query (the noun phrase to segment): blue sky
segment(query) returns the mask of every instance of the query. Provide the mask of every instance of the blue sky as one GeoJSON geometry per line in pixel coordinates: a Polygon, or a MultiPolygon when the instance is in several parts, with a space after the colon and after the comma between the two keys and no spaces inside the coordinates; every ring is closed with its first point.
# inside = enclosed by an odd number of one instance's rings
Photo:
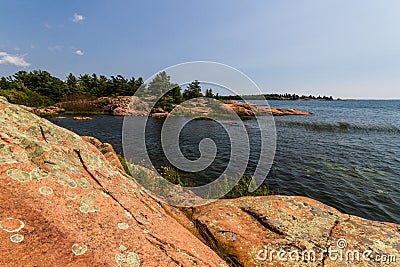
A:
{"type": "Polygon", "coordinates": [[[239,69],[253,79],[264,93],[290,93],[324,95],[346,98],[400,98],[400,1],[358,1],[327,0],[303,1],[237,1],[233,0],[209,1],[186,1],[182,0],[158,1],[90,1],[50,1],[12,0],[2,1],[0,11],[0,76],[8,76],[21,69],[27,70],[40,69],[45,70],[63,79],[71,72],[75,74],[92,73],[141,77],[145,79],[162,69],[185,61],[206,60],[223,63],[239,69]]]}

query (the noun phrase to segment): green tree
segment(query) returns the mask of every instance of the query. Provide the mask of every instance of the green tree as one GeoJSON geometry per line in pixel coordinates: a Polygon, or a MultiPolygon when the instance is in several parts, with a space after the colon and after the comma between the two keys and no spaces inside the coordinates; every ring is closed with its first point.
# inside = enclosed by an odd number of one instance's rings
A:
{"type": "Polygon", "coordinates": [[[148,87],[148,91],[150,95],[157,96],[161,95],[168,91],[168,90],[173,88],[177,85],[170,82],[170,78],[165,71],[158,73],[153,80],[149,83],[148,87]]]}
{"type": "Polygon", "coordinates": [[[197,80],[194,81],[188,85],[186,89],[184,90],[183,95],[184,100],[188,100],[194,98],[201,97],[204,95],[201,93],[201,89],[200,82],[197,80]]]}
{"type": "Polygon", "coordinates": [[[81,94],[82,92],[79,91],[78,86],[78,79],[71,73],[68,74],[66,82],[68,90],[67,95],[81,94]]]}
{"type": "Polygon", "coordinates": [[[207,89],[205,93],[205,97],[214,98],[214,95],[212,89],[210,88],[211,89],[207,89]]]}
{"type": "Polygon", "coordinates": [[[0,80],[0,90],[5,90],[10,88],[10,82],[4,77],[3,76],[0,80]]]}
{"type": "Polygon", "coordinates": [[[129,91],[125,92],[125,95],[134,95],[139,88],[143,85],[143,80],[140,76],[136,81],[134,77],[132,77],[128,82],[128,90],[129,91]]]}
{"type": "Polygon", "coordinates": [[[183,101],[181,91],[181,89],[178,84],[171,83],[170,78],[165,71],[164,71],[157,74],[154,79],[150,82],[147,88],[148,94],[150,96],[161,96],[160,98],[154,106],[156,108],[161,108],[166,111],[171,111],[175,105],[180,103],[183,101]]]}
{"type": "MultiPolygon", "coordinates": [[[[52,76],[49,72],[40,70],[35,70],[30,72],[22,71],[18,71],[12,76],[0,78],[0,87],[1,95],[4,95],[14,103],[35,106],[45,106],[55,102],[67,100],[90,99],[96,97],[126,95],[133,95],[139,87],[143,85],[143,81],[141,77],[137,79],[132,77],[129,81],[121,75],[113,76],[109,79],[103,75],[98,76],[97,74],[87,75],[89,74],[80,75],[78,78],[71,73],[67,77],[65,82],[56,77],[52,76]]],[[[161,76],[161,80],[166,79],[169,83],[169,78],[164,72],[161,76]]],[[[170,94],[174,99],[176,92],[170,94]]]]}

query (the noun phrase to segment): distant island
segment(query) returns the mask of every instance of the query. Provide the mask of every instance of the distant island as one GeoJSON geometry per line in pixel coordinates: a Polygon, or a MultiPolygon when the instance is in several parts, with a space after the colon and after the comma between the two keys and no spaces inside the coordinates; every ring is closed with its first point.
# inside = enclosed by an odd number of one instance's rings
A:
{"type": "Polygon", "coordinates": [[[285,93],[286,94],[271,94],[251,95],[245,95],[237,96],[233,95],[225,96],[221,96],[221,99],[226,100],[239,100],[243,98],[247,100],[255,100],[260,99],[261,96],[267,100],[322,100],[331,101],[336,100],[331,96],[325,96],[301,95],[285,93]]]}

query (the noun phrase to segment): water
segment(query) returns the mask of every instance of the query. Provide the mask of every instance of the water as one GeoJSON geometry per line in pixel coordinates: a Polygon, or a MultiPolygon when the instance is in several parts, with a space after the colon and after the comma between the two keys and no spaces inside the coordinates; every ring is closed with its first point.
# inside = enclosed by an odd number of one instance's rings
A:
{"type": "MultiPolygon", "coordinates": [[[[400,223],[400,101],[393,100],[387,101],[365,100],[363,101],[269,101],[271,106],[281,108],[288,107],[313,112],[313,116],[293,116],[275,117],[277,136],[277,148],[275,160],[266,181],[271,190],[279,194],[307,196],[334,207],[343,212],[375,220],[400,223]]],[[[205,120],[191,122],[182,132],[180,138],[180,147],[186,157],[194,160],[200,156],[198,144],[202,138],[208,137],[214,140],[218,148],[217,157],[207,169],[199,173],[182,173],[186,179],[195,184],[204,184],[218,177],[226,168],[230,155],[230,144],[225,132],[216,122],[205,120]]],[[[81,135],[90,135],[113,145],[117,152],[121,152],[121,130],[123,118],[103,115],[96,115],[92,121],[74,121],[70,116],[59,120],[51,118],[53,122],[76,132],[81,135]]],[[[163,154],[159,135],[163,120],[149,119],[147,141],[151,159],[156,166],[168,165],[168,161],[163,154]]],[[[247,171],[250,175],[257,163],[259,152],[257,148],[260,141],[255,121],[249,120],[245,122],[253,146],[247,171]]],[[[144,119],[137,117],[138,121],[144,119]]]]}

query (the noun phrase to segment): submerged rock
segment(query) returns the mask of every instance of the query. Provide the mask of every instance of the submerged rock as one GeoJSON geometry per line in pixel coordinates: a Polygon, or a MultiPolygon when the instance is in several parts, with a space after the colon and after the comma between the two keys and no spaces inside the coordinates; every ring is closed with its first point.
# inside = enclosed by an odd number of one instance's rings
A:
{"type": "Polygon", "coordinates": [[[73,120],[92,120],[93,118],[92,117],[82,116],[75,116],[74,115],[73,120]]]}

